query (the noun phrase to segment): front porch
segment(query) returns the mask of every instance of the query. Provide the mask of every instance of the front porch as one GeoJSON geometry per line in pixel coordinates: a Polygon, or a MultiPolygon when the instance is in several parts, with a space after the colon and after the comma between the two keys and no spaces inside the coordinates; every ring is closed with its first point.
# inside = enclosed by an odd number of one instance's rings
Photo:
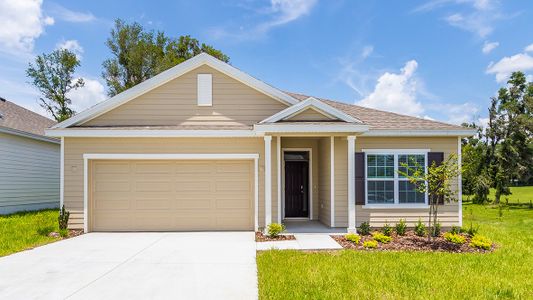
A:
{"type": "Polygon", "coordinates": [[[295,220],[287,219],[282,222],[286,228],[286,234],[299,234],[303,233],[308,234],[343,234],[347,233],[347,227],[333,227],[327,226],[317,220],[295,220]]]}

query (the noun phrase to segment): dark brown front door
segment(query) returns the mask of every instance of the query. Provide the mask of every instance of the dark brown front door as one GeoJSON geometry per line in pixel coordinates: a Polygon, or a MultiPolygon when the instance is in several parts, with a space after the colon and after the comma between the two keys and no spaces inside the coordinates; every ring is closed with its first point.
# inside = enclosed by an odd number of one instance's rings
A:
{"type": "Polygon", "coordinates": [[[308,192],[309,190],[308,185],[309,165],[309,161],[285,161],[285,217],[309,217],[308,192]]]}

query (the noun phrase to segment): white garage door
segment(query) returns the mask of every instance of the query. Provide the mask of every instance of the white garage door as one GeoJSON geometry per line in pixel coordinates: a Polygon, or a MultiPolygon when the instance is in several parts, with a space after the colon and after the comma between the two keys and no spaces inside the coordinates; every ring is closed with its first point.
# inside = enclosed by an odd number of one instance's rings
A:
{"type": "Polygon", "coordinates": [[[253,208],[254,168],[252,161],[246,160],[200,160],[196,161],[186,160],[94,160],[90,166],[90,228],[94,231],[166,231],[211,230],[253,230],[254,226],[253,208]]]}

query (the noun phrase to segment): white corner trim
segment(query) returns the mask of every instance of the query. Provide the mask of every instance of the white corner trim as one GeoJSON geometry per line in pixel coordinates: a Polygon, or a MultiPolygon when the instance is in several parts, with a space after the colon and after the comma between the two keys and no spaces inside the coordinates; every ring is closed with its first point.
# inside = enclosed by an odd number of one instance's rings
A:
{"type": "Polygon", "coordinates": [[[234,67],[211,56],[205,53],[202,53],[192,58],[177,65],[125,91],[86,110],[52,127],[55,128],[64,128],[87,121],[123,104],[184,74],[200,66],[205,64],[255,89],[260,92],[270,96],[279,101],[288,105],[299,103],[295,98],[243,72],[234,67]]]}
{"type": "Polygon", "coordinates": [[[169,137],[253,137],[262,136],[262,133],[257,133],[252,130],[154,130],[146,129],[124,130],[102,129],[51,129],[46,131],[47,136],[62,137],[150,137],[154,138],[169,137]]]}
{"type": "Polygon", "coordinates": [[[236,154],[229,154],[225,153],[219,154],[199,154],[195,153],[189,154],[119,154],[115,153],[111,154],[97,153],[83,153],[84,166],[83,170],[84,192],[83,191],[84,197],[83,201],[84,205],[83,212],[84,231],[85,233],[89,232],[88,215],[88,185],[89,175],[88,168],[90,160],[107,159],[120,160],[118,159],[131,160],[209,160],[215,159],[219,160],[254,160],[254,220],[254,230],[258,231],[258,224],[259,186],[258,182],[259,164],[258,165],[259,154],[254,153],[236,154]]]}
{"type": "Polygon", "coordinates": [[[335,137],[331,135],[330,140],[330,225],[331,227],[335,227],[335,141],[334,143],[335,137]]]}
{"type": "Polygon", "coordinates": [[[424,204],[419,205],[413,204],[375,204],[369,205],[371,204],[366,204],[361,207],[364,209],[428,209],[430,205],[424,204]]]}
{"type": "Polygon", "coordinates": [[[272,222],[272,188],[271,183],[272,177],[271,173],[272,169],[271,156],[271,146],[272,136],[264,136],[265,156],[264,160],[265,182],[265,188],[264,186],[265,194],[265,230],[272,222]]]}
{"type": "Polygon", "coordinates": [[[461,137],[458,137],[457,146],[457,152],[458,166],[459,172],[457,180],[458,180],[458,210],[459,226],[462,226],[463,222],[462,203],[462,148],[461,137]]]}
{"type": "Polygon", "coordinates": [[[361,123],[361,121],[313,97],[310,97],[305,100],[289,107],[263,120],[258,124],[267,123],[271,123],[279,121],[294,115],[308,108],[313,108],[318,111],[328,116],[337,118],[346,122],[361,123]]]}
{"type": "Polygon", "coordinates": [[[386,130],[372,129],[362,134],[364,136],[380,137],[384,136],[389,137],[429,137],[452,136],[457,136],[466,137],[474,135],[477,131],[469,129],[447,130],[400,130],[402,129],[394,130],[386,130]]]}
{"type": "Polygon", "coordinates": [[[64,142],[64,137],[61,137],[60,152],[60,209],[63,207],[64,203],[64,146],[65,140],[64,142]]]}
{"type": "Polygon", "coordinates": [[[369,129],[367,125],[352,124],[336,125],[304,124],[290,124],[277,123],[273,124],[255,124],[254,129],[257,134],[264,134],[265,132],[282,133],[322,133],[327,132],[350,133],[357,133],[364,132],[369,129]]]}
{"type": "Polygon", "coordinates": [[[355,186],[355,165],[354,167],[355,144],[356,136],[348,136],[348,147],[347,151],[348,159],[348,204],[348,230],[355,231],[356,225],[356,219],[355,186]]]}

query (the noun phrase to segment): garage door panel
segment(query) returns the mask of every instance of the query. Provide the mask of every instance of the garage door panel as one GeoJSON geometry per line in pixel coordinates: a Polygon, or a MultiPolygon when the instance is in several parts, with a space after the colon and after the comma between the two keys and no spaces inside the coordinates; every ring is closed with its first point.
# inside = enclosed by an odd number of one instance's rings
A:
{"type": "Polygon", "coordinates": [[[93,230],[102,231],[169,231],[192,230],[253,230],[253,165],[251,161],[175,161],[97,161],[91,165],[92,175],[91,182],[92,186],[90,218],[93,230]]]}

